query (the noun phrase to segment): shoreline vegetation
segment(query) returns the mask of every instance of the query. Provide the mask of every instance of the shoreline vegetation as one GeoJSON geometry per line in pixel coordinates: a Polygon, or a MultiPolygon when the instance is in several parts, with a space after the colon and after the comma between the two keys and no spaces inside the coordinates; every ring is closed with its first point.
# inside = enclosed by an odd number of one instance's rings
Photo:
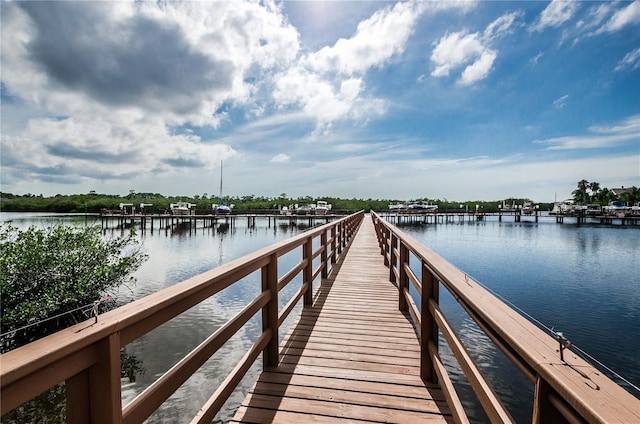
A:
{"type": "MultiPolygon", "coordinates": [[[[87,194],[57,195],[50,197],[30,194],[16,195],[9,193],[0,193],[0,211],[5,212],[44,212],[67,213],[100,213],[102,209],[115,210],[122,203],[137,205],[141,203],[151,204],[154,211],[162,211],[169,208],[171,203],[188,202],[195,205],[195,210],[212,210],[212,204],[220,203],[217,196],[200,195],[188,196],[167,196],[157,193],[130,193],[126,196],[92,193],[87,194]]],[[[227,204],[234,204],[234,213],[242,213],[243,211],[272,210],[277,213],[281,207],[297,204],[301,205],[314,204],[320,200],[333,204],[331,209],[344,211],[373,210],[380,211],[387,210],[390,204],[406,203],[407,199],[346,199],[326,196],[320,197],[307,196],[294,198],[287,197],[284,193],[280,197],[246,196],[224,196],[222,200],[227,204]]],[[[476,205],[484,212],[497,212],[502,204],[522,204],[532,200],[521,198],[513,198],[491,201],[456,201],[444,199],[415,198],[410,201],[420,201],[438,206],[441,211],[457,211],[461,209],[476,210],[476,205]]],[[[537,203],[540,210],[551,210],[553,203],[537,203]]]]}
{"type": "MultiPolygon", "coordinates": [[[[0,192],[0,212],[44,212],[67,213],[100,213],[103,209],[111,210],[118,209],[121,203],[136,205],[142,204],[149,205],[155,211],[167,210],[171,203],[186,202],[193,204],[196,210],[212,210],[212,204],[218,204],[221,200],[226,204],[233,204],[236,212],[263,210],[272,210],[276,212],[282,207],[296,204],[301,205],[314,204],[320,200],[330,203],[333,209],[346,211],[371,210],[380,211],[387,210],[391,204],[403,203],[409,200],[438,206],[439,211],[480,210],[485,213],[498,212],[502,205],[521,205],[526,202],[536,205],[541,212],[553,209],[554,202],[536,202],[527,198],[511,198],[488,201],[481,200],[465,201],[456,201],[445,199],[418,198],[414,199],[347,199],[332,197],[313,197],[309,196],[290,198],[285,192],[276,197],[268,197],[252,195],[240,196],[225,196],[221,199],[214,195],[207,194],[188,196],[165,196],[159,193],[137,193],[131,189],[128,195],[99,194],[93,190],[86,194],[60,195],[46,197],[29,193],[22,195],[0,192]]],[[[597,182],[590,182],[583,179],[577,183],[577,189],[572,192],[572,200],[578,204],[596,204],[604,207],[612,200],[623,200],[629,206],[637,204],[640,200],[640,190],[636,187],[610,189],[603,187],[597,182]]]]}

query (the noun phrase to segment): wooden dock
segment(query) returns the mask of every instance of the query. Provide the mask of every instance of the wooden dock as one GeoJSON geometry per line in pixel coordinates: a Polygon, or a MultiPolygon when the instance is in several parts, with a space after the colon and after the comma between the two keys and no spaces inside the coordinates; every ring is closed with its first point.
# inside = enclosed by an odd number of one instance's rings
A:
{"type": "Polygon", "coordinates": [[[384,266],[371,220],[366,218],[351,245],[349,253],[339,268],[323,281],[315,295],[313,306],[305,308],[280,345],[280,365],[264,371],[238,410],[232,422],[243,423],[293,422],[346,422],[350,421],[379,422],[453,422],[443,392],[437,385],[424,383],[420,377],[420,350],[415,331],[405,315],[399,311],[397,290],[389,280],[389,270],[384,266]]]}

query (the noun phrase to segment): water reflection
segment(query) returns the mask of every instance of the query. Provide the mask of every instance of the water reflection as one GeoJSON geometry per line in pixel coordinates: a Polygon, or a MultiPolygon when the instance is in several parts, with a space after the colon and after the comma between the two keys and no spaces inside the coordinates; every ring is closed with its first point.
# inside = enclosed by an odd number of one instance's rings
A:
{"type": "MultiPolygon", "coordinates": [[[[504,299],[522,309],[548,327],[561,331],[575,344],[638,386],[640,382],[640,341],[637,337],[640,331],[640,263],[637,259],[640,252],[640,232],[638,228],[562,225],[541,220],[538,224],[488,221],[484,227],[465,225],[429,225],[402,227],[405,231],[485,285],[504,299]]],[[[530,422],[533,394],[532,385],[490,343],[446,290],[441,290],[441,306],[448,318],[505,403],[517,422],[530,422]]],[[[453,358],[448,363],[461,390],[463,402],[472,412],[472,421],[481,423],[484,419],[474,396],[462,378],[453,358]]],[[[635,397],[640,397],[640,392],[627,388],[635,397]]],[[[415,261],[411,268],[418,271],[415,261]]]]}
{"type": "MultiPolygon", "coordinates": [[[[213,225],[207,225],[185,222],[153,228],[148,224],[144,231],[135,226],[142,248],[150,257],[135,274],[138,283],[131,287],[122,287],[114,294],[121,305],[146,296],[259,249],[295,235],[308,228],[308,225],[257,218],[250,226],[245,220],[219,221],[213,225]]],[[[186,354],[212,334],[257,296],[262,287],[259,270],[126,346],[127,353],[141,361],[144,371],[133,383],[123,379],[122,389],[123,405],[127,405],[149,385],[183,358],[186,354]]],[[[246,324],[243,328],[148,419],[147,423],[174,423],[189,422],[262,332],[259,314],[246,324]]],[[[65,216],[46,214],[3,214],[2,220],[11,220],[13,225],[23,228],[33,225],[48,226],[60,224],[84,225],[85,216],[65,216]]],[[[217,418],[220,423],[229,420],[250,386],[259,373],[261,361],[258,360],[217,418]]],[[[302,258],[299,250],[283,256],[280,261],[279,270],[281,276],[302,258]]],[[[301,285],[301,278],[297,278],[282,290],[279,303],[282,308],[301,285]]],[[[120,236],[129,231],[130,223],[104,228],[104,237],[120,236]]],[[[297,313],[298,307],[284,324],[290,324],[297,313]]]]}

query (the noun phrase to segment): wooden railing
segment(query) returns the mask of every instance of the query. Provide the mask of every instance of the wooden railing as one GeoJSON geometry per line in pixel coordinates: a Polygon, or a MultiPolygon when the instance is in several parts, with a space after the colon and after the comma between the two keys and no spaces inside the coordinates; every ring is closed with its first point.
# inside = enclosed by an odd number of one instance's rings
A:
{"type": "Polygon", "coordinates": [[[390,268],[390,279],[399,288],[399,309],[410,314],[421,344],[421,376],[424,381],[440,382],[457,423],[469,422],[446,370],[438,354],[438,333],[441,332],[491,422],[496,423],[513,422],[512,417],[487,381],[444,315],[438,304],[440,286],[447,289],[479,327],[535,387],[532,423],[582,423],[621,423],[640,422],[640,401],[572,352],[566,349],[561,360],[559,341],[534,325],[465,274],[395,226],[383,220],[378,214],[372,214],[384,262],[390,268]],[[418,308],[409,291],[409,282],[414,286],[420,299],[418,308]],[[416,263],[411,266],[409,258],[415,258],[416,263]]]}
{"type": "Polygon", "coordinates": [[[101,315],[96,323],[91,320],[66,329],[0,356],[1,366],[1,410],[4,414],[59,383],[66,382],[67,423],[142,423],[217,351],[255,315],[260,311],[262,318],[262,332],[252,346],[193,419],[193,423],[210,423],[259,354],[263,352],[263,367],[276,366],[279,360],[278,339],[279,327],[300,300],[307,306],[313,302],[313,284],[319,276],[325,278],[352,238],[363,219],[364,212],[360,212],[331,223],[326,224],[238,259],[161,291],[101,315]],[[253,273],[261,272],[262,292],[240,312],[188,354],[122,409],[120,369],[120,352],[121,348],[201,302],[253,273]],[[301,273],[303,285],[280,312],[278,305],[278,292],[301,273]],[[286,273],[279,272],[278,259],[294,249],[301,250],[301,261],[286,273]]]}

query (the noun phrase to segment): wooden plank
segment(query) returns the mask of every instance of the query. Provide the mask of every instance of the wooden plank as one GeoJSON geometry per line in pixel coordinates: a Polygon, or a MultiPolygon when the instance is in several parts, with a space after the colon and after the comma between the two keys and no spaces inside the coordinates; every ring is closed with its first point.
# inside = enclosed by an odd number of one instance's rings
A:
{"type": "Polygon", "coordinates": [[[349,391],[363,391],[373,393],[385,393],[391,395],[422,399],[429,399],[439,401],[446,400],[443,391],[436,386],[426,387],[423,385],[414,385],[394,384],[387,382],[366,381],[349,379],[336,377],[330,378],[322,376],[317,376],[301,374],[288,374],[280,372],[264,372],[260,381],[274,383],[313,387],[332,388],[339,388],[349,391]]]}
{"type": "Polygon", "coordinates": [[[444,414],[438,409],[432,412],[416,411],[402,409],[373,407],[364,405],[327,401],[262,395],[253,393],[241,405],[250,408],[296,412],[302,412],[312,415],[345,418],[352,420],[361,420],[390,423],[433,422],[446,422],[444,414]]]}
{"type": "Polygon", "coordinates": [[[293,323],[280,345],[280,363],[262,374],[238,410],[232,422],[386,422],[453,422],[444,394],[437,384],[425,384],[420,377],[420,349],[415,331],[412,325],[398,309],[398,291],[388,280],[389,272],[379,255],[379,245],[370,220],[365,219],[337,273],[319,285],[313,306],[305,308],[293,323]]]}
{"type": "Polygon", "coordinates": [[[319,400],[329,402],[337,402],[347,404],[359,405],[420,412],[451,414],[446,401],[411,397],[378,392],[362,391],[360,386],[354,390],[348,390],[343,387],[323,387],[300,385],[272,383],[260,380],[251,390],[251,394],[260,394],[268,396],[276,396],[302,399],[319,400]]]}

